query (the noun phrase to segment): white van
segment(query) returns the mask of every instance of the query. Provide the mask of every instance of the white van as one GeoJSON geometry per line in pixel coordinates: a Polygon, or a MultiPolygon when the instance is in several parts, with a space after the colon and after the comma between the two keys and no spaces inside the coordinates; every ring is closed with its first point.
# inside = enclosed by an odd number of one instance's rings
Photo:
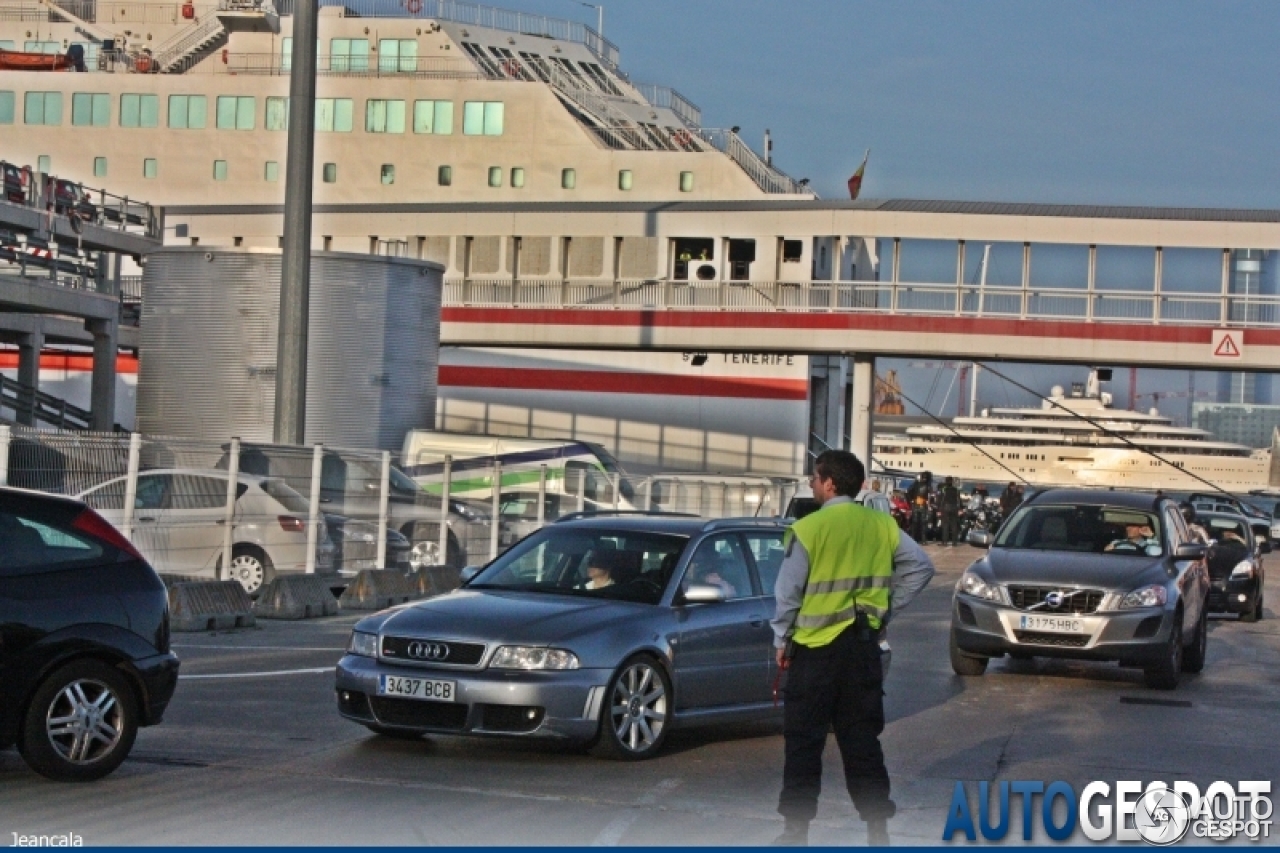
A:
{"type": "Polygon", "coordinates": [[[568,495],[620,510],[634,510],[634,490],[625,473],[611,454],[598,444],[570,439],[537,439],[458,433],[429,430],[411,430],[405,436],[401,465],[405,473],[430,493],[439,494],[443,491],[445,459],[450,458],[449,492],[452,497],[489,499],[493,493],[493,471],[495,462],[501,463],[501,492],[537,490],[542,467],[546,466],[546,489],[548,494],[568,495]]]}

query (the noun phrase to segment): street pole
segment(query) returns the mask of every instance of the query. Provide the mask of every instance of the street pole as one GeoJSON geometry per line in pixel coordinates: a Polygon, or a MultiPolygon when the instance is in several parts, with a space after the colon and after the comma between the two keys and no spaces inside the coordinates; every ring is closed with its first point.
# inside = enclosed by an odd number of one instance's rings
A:
{"type": "Polygon", "coordinates": [[[274,427],[274,442],[285,444],[302,444],[305,438],[312,198],[313,190],[314,120],[318,0],[298,0],[293,18],[293,31],[286,175],[283,248],[281,272],[274,427]]]}

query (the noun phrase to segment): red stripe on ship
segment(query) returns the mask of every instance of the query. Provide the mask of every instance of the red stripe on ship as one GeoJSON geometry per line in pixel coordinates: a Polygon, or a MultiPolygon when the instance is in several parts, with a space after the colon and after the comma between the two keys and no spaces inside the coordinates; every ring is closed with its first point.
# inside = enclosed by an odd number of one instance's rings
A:
{"type": "Polygon", "coordinates": [[[441,365],[439,369],[438,385],[442,387],[478,387],[552,391],[736,398],[771,400],[803,401],[807,399],[807,384],[804,380],[710,377],[641,373],[569,370],[497,368],[441,365]]]}
{"type": "MultiPolygon", "coordinates": [[[[1127,323],[920,316],[895,316],[877,313],[849,314],[659,311],[598,311],[593,310],[453,307],[442,309],[443,323],[557,326],[700,328],[879,331],[928,334],[946,334],[1127,341],[1158,343],[1210,344],[1214,326],[1180,326],[1127,323]]],[[[1280,346],[1280,329],[1248,329],[1244,344],[1259,346],[1280,346]]]]}
{"type": "MultiPolygon", "coordinates": [[[[92,355],[84,354],[46,353],[41,354],[40,363],[40,370],[60,370],[70,372],[91,372],[93,365],[92,355]]],[[[117,356],[116,371],[120,374],[138,374],[138,358],[131,355],[121,354],[117,356]]],[[[19,365],[19,353],[15,350],[0,350],[0,369],[17,369],[19,365]]]]}

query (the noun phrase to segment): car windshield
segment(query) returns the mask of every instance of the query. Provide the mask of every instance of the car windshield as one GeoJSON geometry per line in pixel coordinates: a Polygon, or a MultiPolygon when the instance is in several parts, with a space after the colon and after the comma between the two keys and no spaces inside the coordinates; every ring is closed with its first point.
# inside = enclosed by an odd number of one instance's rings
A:
{"type": "Polygon", "coordinates": [[[301,513],[309,513],[309,505],[307,499],[290,487],[282,480],[273,478],[261,481],[261,487],[267,494],[279,502],[288,512],[301,513]]]}
{"type": "Polygon", "coordinates": [[[1243,520],[1238,521],[1230,518],[1213,517],[1205,519],[1205,525],[1210,538],[1219,541],[1234,541],[1243,544],[1247,544],[1248,538],[1243,520]]]}
{"type": "Polygon", "coordinates": [[[524,540],[500,557],[466,586],[470,589],[508,589],[544,593],[618,599],[657,605],[688,540],[684,537],[631,531],[544,528],[524,540]]]}
{"type": "Polygon", "coordinates": [[[1091,505],[1023,505],[1000,531],[994,546],[1000,548],[1156,556],[1163,554],[1161,530],[1158,517],[1151,513],[1127,508],[1091,505]]]}

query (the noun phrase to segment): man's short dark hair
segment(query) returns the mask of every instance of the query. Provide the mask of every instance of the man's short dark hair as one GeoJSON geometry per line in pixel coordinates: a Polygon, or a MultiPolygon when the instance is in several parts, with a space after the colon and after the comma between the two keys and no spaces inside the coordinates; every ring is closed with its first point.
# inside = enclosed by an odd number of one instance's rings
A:
{"type": "Polygon", "coordinates": [[[865,466],[853,453],[841,450],[826,450],[815,459],[814,470],[819,477],[833,481],[837,495],[854,497],[861,489],[866,477],[865,466]]]}

